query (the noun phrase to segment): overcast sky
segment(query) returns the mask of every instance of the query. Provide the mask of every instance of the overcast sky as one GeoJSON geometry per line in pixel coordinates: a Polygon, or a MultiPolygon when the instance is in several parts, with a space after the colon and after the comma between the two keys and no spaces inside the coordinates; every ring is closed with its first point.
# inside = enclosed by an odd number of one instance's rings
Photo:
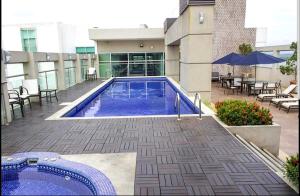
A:
{"type": "MultiPolygon", "coordinates": [[[[2,0],[2,24],[15,24],[41,22],[61,22],[71,24],[81,25],[85,28],[90,27],[108,28],[137,27],[141,24],[146,24],[150,27],[163,27],[164,20],[168,17],[178,17],[179,0],[116,0],[112,1],[108,0],[2,0]]],[[[246,27],[258,27],[261,29],[266,29],[266,33],[261,34],[259,38],[266,42],[265,45],[288,44],[292,41],[296,41],[297,27],[297,0],[247,0],[246,27]]]]}

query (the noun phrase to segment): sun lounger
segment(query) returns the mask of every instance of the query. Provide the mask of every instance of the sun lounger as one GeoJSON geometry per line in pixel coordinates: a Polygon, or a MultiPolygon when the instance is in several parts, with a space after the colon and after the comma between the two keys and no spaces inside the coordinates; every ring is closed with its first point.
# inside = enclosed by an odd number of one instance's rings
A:
{"type": "Polygon", "coordinates": [[[274,98],[271,100],[269,105],[273,104],[277,107],[281,104],[287,102],[293,102],[298,101],[298,98],[297,98],[291,97],[293,98],[274,98]]]}
{"type": "Polygon", "coordinates": [[[286,97],[285,98],[289,97],[289,94],[298,86],[294,84],[293,84],[289,86],[283,91],[281,92],[283,93],[277,94],[279,93],[267,94],[259,94],[256,99],[257,100],[261,101],[273,99],[272,98],[286,97]]]}
{"type": "Polygon", "coordinates": [[[296,102],[286,102],[281,104],[279,108],[279,110],[282,108],[287,110],[287,114],[291,109],[299,109],[299,101],[294,101],[296,102]]]}

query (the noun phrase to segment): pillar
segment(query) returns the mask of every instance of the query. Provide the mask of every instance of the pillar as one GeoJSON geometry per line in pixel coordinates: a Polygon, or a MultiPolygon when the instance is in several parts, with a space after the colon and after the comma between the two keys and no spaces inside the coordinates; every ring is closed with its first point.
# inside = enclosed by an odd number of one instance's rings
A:
{"type": "Polygon", "coordinates": [[[64,68],[64,64],[63,55],[64,54],[60,53],[58,55],[58,61],[55,62],[55,69],[57,69],[57,78],[58,90],[65,90],[65,83],[64,68]]]}
{"type": "Polygon", "coordinates": [[[75,73],[76,71],[76,83],[80,83],[82,82],[81,73],[81,64],[80,55],[78,54],[76,54],[75,66],[76,68],[75,73]]]}
{"type": "Polygon", "coordinates": [[[28,75],[25,75],[25,79],[38,79],[39,75],[38,71],[39,73],[38,67],[35,61],[34,56],[32,52],[28,52],[28,62],[24,63],[23,62],[24,73],[28,75]]]}
{"type": "Polygon", "coordinates": [[[179,82],[180,77],[179,76],[180,72],[179,74],[179,46],[177,45],[171,46],[165,46],[165,75],[172,78],[173,79],[178,82],[179,82]]]}
{"type": "Polygon", "coordinates": [[[5,56],[4,52],[2,49],[1,62],[1,125],[6,125],[12,121],[12,119],[9,102],[8,100],[9,100],[7,88],[7,83],[6,78],[5,67],[6,65],[4,64],[5,56]]]}

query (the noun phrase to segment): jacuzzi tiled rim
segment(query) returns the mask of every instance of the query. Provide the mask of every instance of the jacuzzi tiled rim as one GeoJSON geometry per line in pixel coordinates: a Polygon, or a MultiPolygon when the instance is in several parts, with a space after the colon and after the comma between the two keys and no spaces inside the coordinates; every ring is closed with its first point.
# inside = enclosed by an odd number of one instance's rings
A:
{"type": "Polygon", "coordinates": [[[50,172],[56,175],[63,175],[71,177],[83,183],[92,191],[94,195],[116,195],[116,191],[108,177],[98,170],[89,166],[83,164],[70,161],[60,158],[60,154],[49,152],[28,152],[24,153],[17,153],[12,155],[8,157],[1,157],[1,170],[14,170],[21,169],[29,165],[28,160],[37,160],[36,167],[40,170],[50,172]]]}
{"type": "MultiPolygon", "coordinates": [[[[81,120],[88,119],[104,119],[125,118],[141,118],[162,117],[177,117],[177,115],[157,115],[125,116],[114,116],[92,117],[64,117],[64,115],[68,113],[73,109],[84,102],[88,101],[90,99],[94,97],[92,95],[100,91],[105,90],[105,88],[111,84],[116,79],[143,79],[143,78],[147,79],[156,78],[166,79],[170,84],[186,101],[192,103],[193,105],[194,99],[193,101],[194,97],[188,96],[176,81],[169,77],[163,76],[144,76],[140,77],[114,77],[110,78],[82,96],[69,104],[49,117],[44,120],[74,120],[83,119],[81,120]]],[[[202,116],[209,116],[213,114],[213,112],[206,106],[203,103],[201,104],[202,116]]],[[[198,114],[181,114],[181,117],[196,116],[200,115],[198,114]]],[[[197,111],[199,111],[199,107],[196,107],[197,111]]]]}

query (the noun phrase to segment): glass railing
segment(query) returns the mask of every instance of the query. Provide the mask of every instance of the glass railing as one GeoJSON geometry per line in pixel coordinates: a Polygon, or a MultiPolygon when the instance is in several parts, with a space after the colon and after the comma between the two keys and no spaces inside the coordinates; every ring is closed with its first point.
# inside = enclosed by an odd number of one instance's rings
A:
{"type": "Polygon", "coordinates": [[[20,75],[15,75],[7,76],[6,78],[8,83],[9,81],[12,84],[13,88],[18,90],[21,85],[22,87],[22,81],[26,78],[24,77],[28,74],[18,74],[20,75]]]}
{"type": "Polygon", "coordinates": [[[76,84],[76,67],[66,67],[68,68],[64,68],[65,82],[65,88],[68,88],[76,84]]]}
{"type": "Polygon", "coordinates": [[[55,68],[54,70],[50,70],[44,71],[39,72],[39,83],[41,90],[48,89],[57,89],[57,71],[55,68]]]}

